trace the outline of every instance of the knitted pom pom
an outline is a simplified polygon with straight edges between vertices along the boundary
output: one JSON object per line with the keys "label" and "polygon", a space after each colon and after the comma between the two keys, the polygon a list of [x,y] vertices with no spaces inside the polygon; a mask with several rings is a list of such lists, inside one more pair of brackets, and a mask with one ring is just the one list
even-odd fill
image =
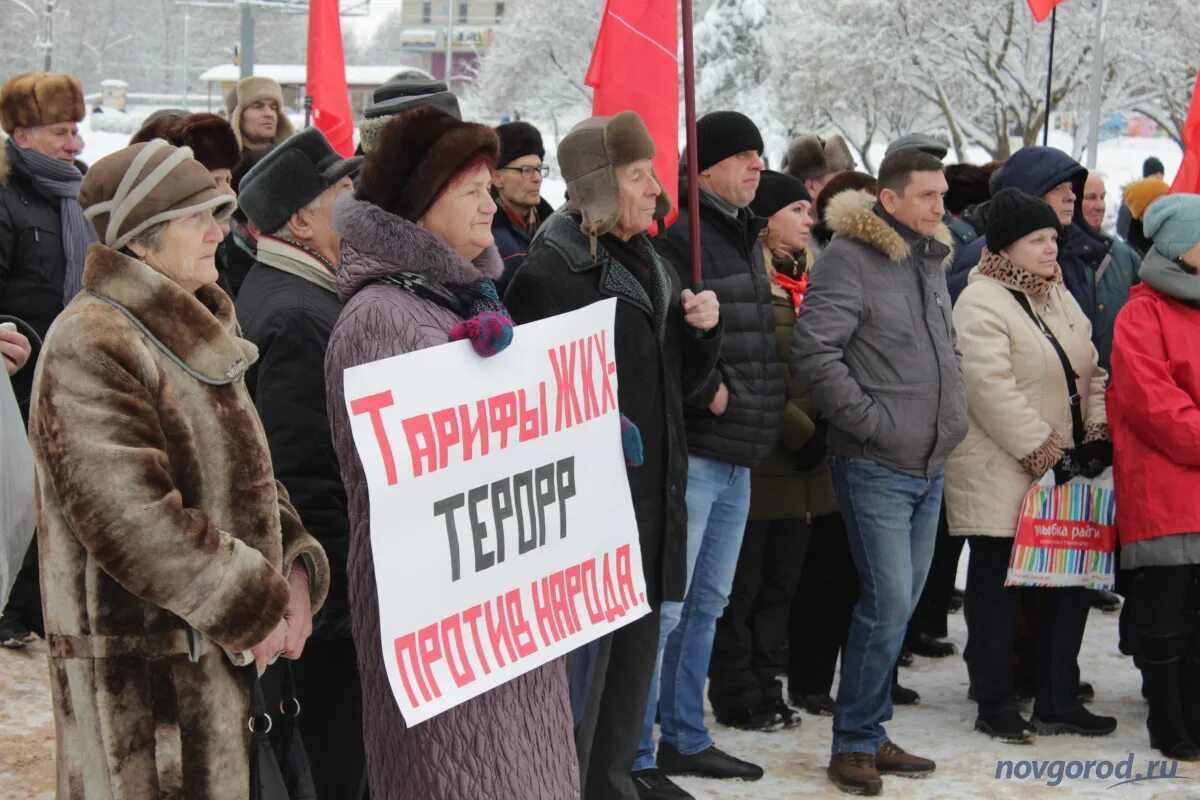
{"label": "knitted pom pom", "polygon": [[450,340],[470,339],[472,346],[478,355],[485,358],[498,354],[512,343],[514,323],[510,318],[497,312],[486,311],[458,323],[451,328]]}
{"label": "knitted pom pom", "polygon": [[622,413],[620,419],[622,442],[622,446],[627,466],[641,466],[644,461],[644,449],[639,427]]}

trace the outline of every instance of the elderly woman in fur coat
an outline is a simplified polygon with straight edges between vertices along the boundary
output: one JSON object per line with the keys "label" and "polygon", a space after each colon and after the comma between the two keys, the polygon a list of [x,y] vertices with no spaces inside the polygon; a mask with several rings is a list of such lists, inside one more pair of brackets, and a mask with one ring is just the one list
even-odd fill
{"label": "elderly woman in fur coat", "polygon": [[50,328],[35,378],[30,425],[39,489],[39,546],[57,740],[58,797],[62,798],[227,800],[249,795],[249,699],[252,668],[299,655],[328,585],[328,564],[320,545],[304,530],[281,485],[274,478],[265,436],[242,379],[257,350],[239,337],[231,301],[215,284],[214,252],[221,236],[216,217],[229,214],[235,202],[190,153],[157,140],[124,149],[97,162],[81,185],[80,201],[100,238],[88,251],[82,290]]}
{"label": "elderly woman in fur coat", "polygon": [[367,481],[355,447],[344,395],[344,369],[468,337],[481,357],[496,354],[511,341],[512,323],[492,284],[503,268],[490,231],[496,206],[490,194],[490,170],[495,164],[499,142],[490,127],[463,122],[433,107],[423,107],[399,114],[388,123],[364,164],[357,193],[339,198],[333,219],[341,239],[341,267],[335,280],[345,305],[331,335],[326,358],[327,397],[331,427],[349,500],[351,530],[347,568],[350,610],[364,697],[364,734],[371,797],[388,799],[455,800],[504,800],[534,798],[569,800],[579,795],[566,671],[561,660],[545,664],[410,729],[392,695],[381,645],[377,586],[372,551]]}

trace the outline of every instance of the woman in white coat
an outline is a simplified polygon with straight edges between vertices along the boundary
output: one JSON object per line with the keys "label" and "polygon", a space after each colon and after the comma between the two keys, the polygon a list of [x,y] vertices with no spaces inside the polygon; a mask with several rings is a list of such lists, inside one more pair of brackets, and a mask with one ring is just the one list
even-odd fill
{"label": "woman in white coat", "polygon": [[1023,498],[1034,483],[1052,468],[1059,483],[1077,475],[1095,476],[1112,462],[1104,404],[1105,374],[1091,340],[1091,323],[1063,284],[1057,260],[1060,225],[1049,204],[1013,188],[994,196],[985,249],[956,305],[953,316],[968,396],[969,434],[952,455],[946,469],[946,500],[951,535],[969,536],[970,554],[965,602],[969,638],[967,660],[973,692],[979,708],[976,729],[1005,742],[1028,743],[1036,732],[1105,735],[1115,729],[1116,719],[1093,715],[1080,705],[1077,660],[1089,606],[1086,589],[1025,589],[1043,594],[1036,644],[1035,705],[1030,722],[1019,714],[1013,689],[1013,620],[1020,590],[1003,586]]}

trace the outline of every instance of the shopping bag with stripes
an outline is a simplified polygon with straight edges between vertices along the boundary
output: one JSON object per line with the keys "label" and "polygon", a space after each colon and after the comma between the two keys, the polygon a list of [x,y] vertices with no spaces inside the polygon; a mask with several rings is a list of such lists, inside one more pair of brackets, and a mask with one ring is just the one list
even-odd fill
{"label": "shopping bag with stripes", "polygon": [[1062,485],[1055,485],[1052,472],[1047,474],[1026,494],[1014,541],[1005,586],[1074,587],[1111,590],[1115,583],[1115,497],[1111,467],[1095,478],[1075,478]]}

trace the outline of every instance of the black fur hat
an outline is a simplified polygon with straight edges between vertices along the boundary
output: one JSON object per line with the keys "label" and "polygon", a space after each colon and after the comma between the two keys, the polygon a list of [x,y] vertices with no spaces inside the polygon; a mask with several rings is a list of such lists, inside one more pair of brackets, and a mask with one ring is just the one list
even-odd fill
{"label": "black fur hat", "polygon": [[495,131],[500,141],[499,157],[497,163],[498,168],[507,166],[517,159],[529,155],[536,155],[543,160],[545,156],[545,150],[540,132],[531,124],[521,121],[517,121],[496,126]]}
{"label": "black fur hat", "polygon": [[344,159],[335,152],[319,129],[307,128],[273,149],[248,171],[239,184],[239,204],[245,215],[262,233],[271,234],[281,229],[292,215],[306,206],[345,177],[353,175],[361,165],[362,157]]}
{"label": "black fur hat", "polygon": [[436,108],[426,106],[407,111],[391,119],[383,129],[376,147],[367,153],[359,181],[358,196],[387,211],[414,222],[421,217],[446,184],[473,158],[483,155],[493,166],[498,155],[499,144],[495,132],[485,125],[464,122]]}

